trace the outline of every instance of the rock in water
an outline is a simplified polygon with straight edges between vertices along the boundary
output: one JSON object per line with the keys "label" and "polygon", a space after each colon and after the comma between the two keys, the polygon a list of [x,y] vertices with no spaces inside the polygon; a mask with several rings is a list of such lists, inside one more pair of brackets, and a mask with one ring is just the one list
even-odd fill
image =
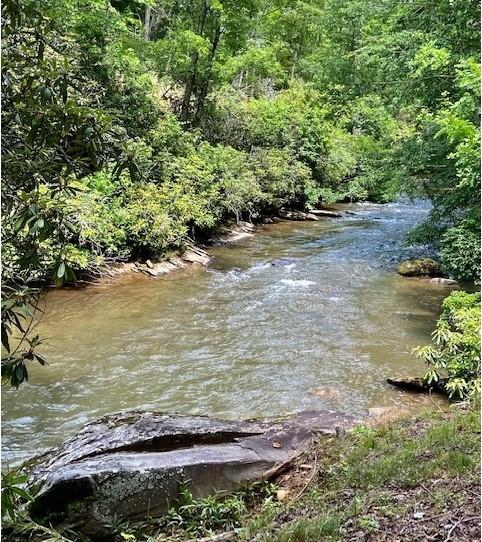
{"label": "rock in water", "polygon": [[434,278],[430,279],[430,282],[433,283],[437,283],[447,285],[456,285],[458,284],[457,281],[452,279],[446,278],[436,277],[438,278]]}
{"label": "rock in water", "polygon": [[445,393],[445,380],[443,379],[439,380],[439,382],[432,382],[430,385],[425,382],[423,378],[417,377],[401,377],[397,378],[388,378],[387,383],[395,387],[409,391],[413,391],[418,392],[427,393],[431,391],[441,393]]}
{"label": "rock in water", "polygon": [[283,267],[298,263],[298,258],[275,258],[277,259],[273,259],[268,262],[271,266],[279,267]]}
{"label": "rock in water", "polygon": [[311,214],[318,216],[332,217],[333,218],[340,217],[344,216],[339,212],[325,209],[312,209],[308,212]]}
{"label": "rock in water", "polygon": [[352,418],[329,411],[317,411],[297,414],[294,418],[278,422],[239,422],[192,416],[167,415],[156,413],[131,412],[107,416],[87,425],[73,438],[39,459],[31,474],[31,483],[40,489],[31,505],[31,513],[36,519],[54,524],[67,523],[83,533],[95,536],[102,535],[114,516],[130,520],[161,516],[178,498],[185,484],[196,499],[217,491],[230,491],[243,484],[267,478],[275,474],[309,445],[317,432],[329,433],[340,424],[352,424]]}
{"label": "rock in water", "polygon": [[425,257],[423,258],[418,258],[404,261],[399,264],[397,271],[400,275],[407,276],[427,276],[434,277],[441,274],[441,267],[439,263],[430,258]]}
{"label": "rock in water", "polygon": [[330,386],[317,386],[310,390],[311,394],[324,399],[331,401],[340,399],[340,395],[339,391],[334,388]]}
{"label": "rock in water", "polygon": [[319,220],[317,216],[309,212],[306,212],[294,210],[289,210],[281,209],[279,212],[280,217],[284,219],[296,221],[315,221]]}

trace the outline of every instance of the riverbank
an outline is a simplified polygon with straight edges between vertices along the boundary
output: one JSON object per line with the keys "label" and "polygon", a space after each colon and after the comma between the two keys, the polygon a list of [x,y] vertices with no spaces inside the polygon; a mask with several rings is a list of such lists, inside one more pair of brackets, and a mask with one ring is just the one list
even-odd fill
{"label": "riverbank", "polygon": [[[110,542],[133,541],[168,542],[221,542],[242,541],[249,542],[395,541],[414,540],[471,541],[480,539],[480,427],[479,408],[455,403],[448,411],[429,411],[375,428],[360,425],[352,431],[332,437],[323,437],[272,481],[238,491],[226,496],[212,496],[195,502],[186,490],[179,508],[159,520],[147,518],[141,522],[117,522],[111,526]],[[24,520],[12,531],[7,524],[4,534],[7,541],[25,540],[33,533],[44,536],[47,532],[55,540],[77,542],[84,539],[71,532],[64,532],[63,537]]]}
{"label": "riverbank", "polygon": [[138,273],[153,277],[163,276],[178,270],[194,267],[207,267],[213,259],[209,252],[210,247],[238,242],[253,236],[259,226],[249,222],[240,221],[239,223],[226,224],[218,230],[216,234],[205,243],[201,244],[190,241],[186,249],[173,254],[166,254],[164,258],[157,261],[152,261],[148,259],[144,261],[123,262],[108,264],[99,269],[98,276],[88,278],[82,282],[83,285],[90,284],[104,284],[121,277]]}
{"label": "riverbank", "polygon": [[308,471],[297,465],[280,480],[280,487],[286,486],[288,504],[279,510],[261,512],[259,516],[247,520],[245,540],[279,542],[297,541],[346,540],[394,541],[399,540],[478,540],[480,536],[480,439],[480,423],[478,410],[464,410],[454,405],[450,412],[431,412],[374,430],[361,428],[344,438],[321,443],[311,451]]}
{"label": "riverbank", "polygon": [[223,224],[203,243],[189,240],[186,250],[180,250],[172,254],[165,254],[163,258],[153,261],[149,259],[141,261],[119,262],[107,263],[97,268],[95,274],[90,271],[82,275],[77,284],[84,286],[91,284],[104,284],[121,277],[141,273],[154,277],[166,275],[175,271],[193,267],[204,267],[209,265],[213,259],[209,252],[209,248],[223,245],[227,245],[245,240],[255,235],[257,231],[265,225],[277,223],[281,221],[316,221],[328,218],[340,218],[346,215],[356,214],[347,210],[339,210],[329,207],[320,206],[320,208],[307,211],[280,210],[279,215],[261,217],[256,223],[247,221],[227,222]]}
{"label": "riverbank", "polygon": [[[471,541],[480,539],[480,422],[478,410],[453,404],[449,412],[431,411],[374,429],[361,427],[342,437],[324,438],[278,478],[273,485],[262,489],[268,496],[256,499],[246,493],[243,502],[246,509],[236,517],[229,505],[229,498],[223,503],[227,513],[225,529],[208,529],[204,518],[212,517],[215,510],[222,515],[223,506],[210,500],[195,508],[200,516],[178,518],[177,525],[182,529],[166,528],[152,538],[153,542],[194,540],[204,537],[206,541],[297,542],[346,541],[397,541],[410,540]],[[134,540],[141,540],[133,528]]]}

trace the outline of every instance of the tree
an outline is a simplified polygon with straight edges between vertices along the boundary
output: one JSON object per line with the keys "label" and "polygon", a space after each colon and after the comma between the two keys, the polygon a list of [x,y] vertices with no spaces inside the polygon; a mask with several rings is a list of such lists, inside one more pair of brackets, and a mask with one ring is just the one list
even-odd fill
{"label": "tree", "polygon": [[2,344],[6,351],[2,361],[2,378],[17,387],[28,378],[27,361],[46,362],[36,351],[41,339],[31,335],[38,298],[38,284],[48,272],[60,286],[64,280],[75,280],[74,267],[78,249],[69,242],[71,227],[65,209],[65,198],[75,193],[75,181],[100,168],[108,156],[109,123],[105,115],[89,106],[84,96],[95,91],[95,85],[79,74],[75,43],[61,38],[57,30],[58,21],[51,19],[41,2],[6,0],[3,4],[3,26],[2,133],[2,207],[3,215],[2,238],[3,242],[2,269],[3,290],[2,307]]}

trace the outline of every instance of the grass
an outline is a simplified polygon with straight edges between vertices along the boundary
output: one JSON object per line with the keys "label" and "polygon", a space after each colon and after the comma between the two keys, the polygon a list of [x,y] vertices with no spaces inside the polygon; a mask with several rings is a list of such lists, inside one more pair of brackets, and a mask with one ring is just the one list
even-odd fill
{"label": "grass", "polygon": [[[111,541],[157,542],[190,540],[224,532],[232,532],[231,540],[250,542],[286,542],[436,540],[444,542],[478,540],[480,536],[480,422],[478,409],[452,408],[447,412],[428,412],[415,418],[407,419],[376,429],[361,427],[340,438],[324,438],[275,481],[239,491],[227,496],[212,496],[195,502],[186,490],[180,506],[160,520],[149,519],[143,523],[129,524],[119,523],[112,531]],[[85,539],[68,536],[75,542]],[[29,540],[46,540],[34,537]]]}
{"label": "grass", "polygon": [[[308,542],[354,540],[445,540],[452,529],[449,540],[474,540],[480,537],[478,521],[480,506],[479,494],[480,478],[480,423],[478,410],[453,410],[448,413],[430,413],[415,419],[406,420],[376,430],[361,428],[341,439],[323,440],[310,454],[316,454],[318,467],[310,489],[299,500],[283,506],[265,522],[260,516],[246,521],[242,540],[282,542]],[[288,486],[297,478],[297,470],[284,478]]]}

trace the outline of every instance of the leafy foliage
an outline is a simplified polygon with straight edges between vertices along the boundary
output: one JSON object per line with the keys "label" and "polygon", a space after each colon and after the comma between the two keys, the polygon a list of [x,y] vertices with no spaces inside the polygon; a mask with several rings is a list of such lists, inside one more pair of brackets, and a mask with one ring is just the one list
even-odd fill
{"label": "leafy foliage", "polygon": [[26,503],[32,500],[32,497],[23,487],[27,481],[28,476],[13,470],[2,472],[1,493],[2,517],[8,517],[11,521],[15,521],[21,512],[21,506]]}
{"label": "leafy foliage", "polygon": [[470,281],[480,285],[480,263],[481,259],[480,246],[480,225],[467,220],[457,225],[450,228],[445,232],[442,238],[442,249],[441,253],[446,268],[450,275],[457,279]]}
{"label": "leafy foliage", "polygon": [[2,205],[4,220],[2,224],[3,253],[2,344],[6,352],[2,359],[2,379],[17,387],[28,379],[27,362],[36,360],[43,365],[46,361],[34,351],[40,343],[39,337],[30,335],[38,299],[34,283],[48,274],[58,284],[75,279],[73,258],[69,257],[76,248],[69,245],[71,225],[67,217],[64,201],[75,193],[74,179],[82,177],[101,167],[107,156],[106,143],[110,126],[105,115],[89,106],[77,88],[82,85],[87,93],[96,87],[79,72],[76,44],[59,32],[59,22],[50,18],[36,1],[16,2],[11,0],[3,3],[4,31],[2,94],[2,160],[3,164]]}
{"label": "leafy foliage", "polygon": [[480,321],[481,311],[479,294],[469,294],[465,292],[454,292],[444,300],[442,314],[433,335],[434,345],[416,348],[415,352],[430,368],[425,377],[428,383],[437,382],[443,377],[448,378],[445,387],[451,397],[459,399],[474,398],[480,393]]}
{"label": "leafy foliage", "polygon": [[246,515],[249,506],[261,501],[262,508],[268,508],[272,501],[275,490],[274,484],[265,483],[260,485],[239,490],[229,495],[213,495],[200,499],[194,499],[191,493],[187,487],[182,488],[179,500],[175,507],[172,507],[162,519],[159,527],[166,531],[183,531],[186,535],[199,537],[212,534],[221,528],[226,531],[240,526],[242,518]]}
{"label": "leafy foliage", "polygon": [[456,278],[473,281],[479,278],[477,237],[480,233],[479,110],[479,18],[476,0],[421,2],[345,2],[341,0],[271,1],[197,0],[193,2],[118,0],[6,0],[3,4],[3,178],[2,182],[4,314],[2,343],[6,350],[3,377],[16,386],[28,378],[26,361],[36,361],[31,317],[38,305],[36,290],[47,283],[74,283],[81,274],[95,273],[106,262],[163,255],[183,248],[190,239],[204,239],[225,220],[257,220],[262,214],[276,214],[281,207],[302,209],[321,201],[390,200],[401,192],[428,197],[434,202],[430,219],[424,228],[425,239],[439,244],[446,269]]}

